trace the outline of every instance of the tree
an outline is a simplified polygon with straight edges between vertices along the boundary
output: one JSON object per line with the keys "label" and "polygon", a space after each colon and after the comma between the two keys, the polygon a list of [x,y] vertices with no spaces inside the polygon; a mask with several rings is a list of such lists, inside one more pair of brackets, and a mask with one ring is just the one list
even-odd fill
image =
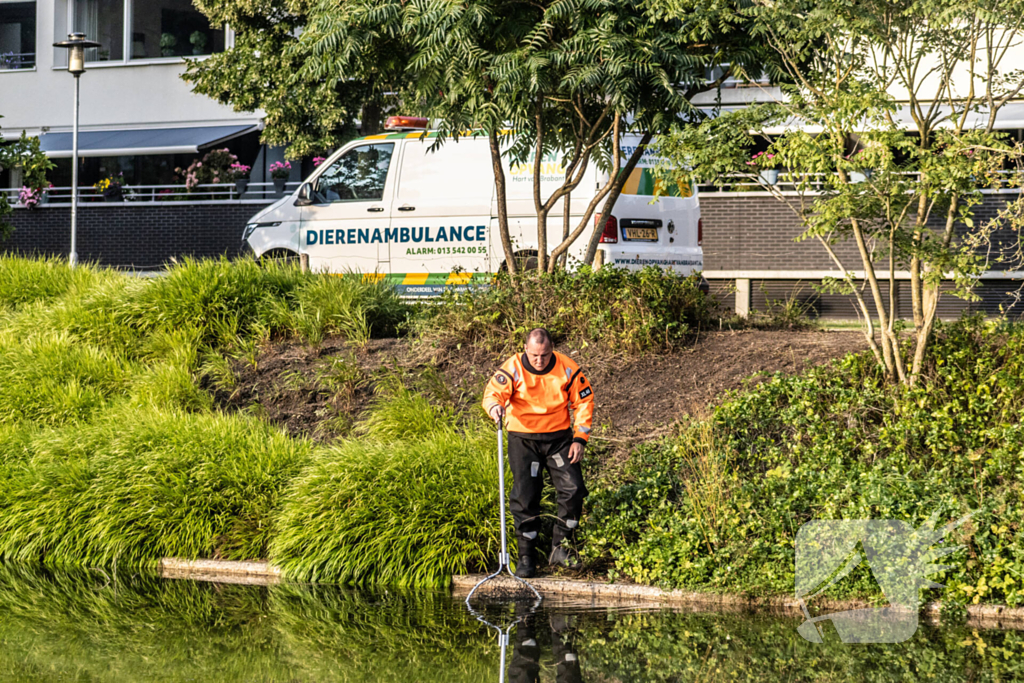
{"label": "tree", "polygon": [[355,121],[363,114],[364,132],[373,133],[380,116],[381,87],[368,80],[320,79],[304,68],[309,58],[308,43],[298,40],[309,20],[309,2],[302,0],[196,0],[195,5],[216,25],[229,24],[236,35],[233,49],[198,60],[189,60],[183,78],[193,86],[193,91],[230,105],[237,111],[265,112],[263,143],[286,146],[287,157],[296,158],[334,148],[356,134]]}
{"label": "tree", "polygon": [[[712,179],[731,173],[758,179],[765,168],[785,168],[782,180],[795,196],[782,193],[780,186],[761,183],[794,211],[805,229],[800,239],[818,239],[844,277],[824,283],[828,289],[855,296],[869,346],[890,377],[911,386],[920,375],[945,279],[953,279],[956,296],[972,298],[971,286],[989,263],[986,253],[1000,221],[976,222],[973,210],[982,200],[982,190],[1006,185],[1004,170],[1021,152],[994,128],[998,112],[1024,88],[1024,74],[1006,61],[1013,48],[1021,44],[1024,4],[1019,0],[989,0],[967,4],[951,0],[870,0],[866,2],[783,0],[751,8],[752,30],[773,48],[786,101],[706,121],[699,129],[678,130],[661,149],[669,164],[686,170],[662,170],[667,176]],[[913,307],[914,340],[911,348],[902,343],[896,308],[896,269],[909,269]],[[857,285],[851,268],[837,255],[836,243],[853,240],[868,291],[866,296]],[[767,141],[767,152],[752,159],[749,153],[757,136]],[[888,265],[888,296],[884,295],[876,263]],[[782,135],[768,136],[771,129],[785,129]]]}
{"label": "tree", "polygon": [[[371,83],[384,103],[400,104],[404,112],[432,117],[439,123],[438,145],[474,133],[489,137],[498,202],[498,218],[506,263],[514,274],[517,264],[509,233],[502,157],[534,165],[534,197],[538,235],[538,269],[551,270],[564,260],[571,245],[585,232],[602,200],[604,209],[596,224],[603,226],[627,178],[654,135],[668,130],[679,116],[699,117],[688,102],[695,94],[716,86],[706,78],[708,68],[728,61],[735,68],[760,60],[747,37],[732,29],[747,19],[731,8],[694,2],[675,3],[691,12],[684,20],[639,0],[319,0],[279,4],[291,12],[270,21],[253,17],[253,3],[242,0],[222,0],[199,3],[213,19],[262,28],[260,35],[244,39],[245,57],[222,56],[224,65],[236,64],[239,72],[256,71],[259,78],[221,73],[213,59],[191,66],[189,76],[202,86],[198,91],[221,96],[243,108],[255,108],[268,82],[281,98],[289,87],[299,87],[304,106],[315,89],[332,96]],[[577,225],[568,223],[572,196],[593,163],[608,171],[608,180],[587,205]],[[542,197],[539,169],[543,158],[558,154],[566,171],[561,186]],[[272,118],[268,109],[267,135],[291,136],[302,128],[296,112],[286,111],[281,119]],[[547,245],[547,219],[562,203],[562,240],[556,245]],[[618,148],[622,132],[639,130],[642,142],[625,159]],[[592,262],[601,229],[591,234],[586,261]],[[320,113],[306,106],[300,114],[320,118]],[[297,121],[286,126],[283,121],[294,114]],[[231,90],[241,82],[241,97]],[[326,133],[322,120],[313,126]]]}

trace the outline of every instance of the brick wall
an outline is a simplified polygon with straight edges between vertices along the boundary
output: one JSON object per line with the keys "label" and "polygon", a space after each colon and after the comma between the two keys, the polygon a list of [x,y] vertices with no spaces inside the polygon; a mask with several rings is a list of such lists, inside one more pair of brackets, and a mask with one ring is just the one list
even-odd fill
{"label": "brick wall", "polygon": [[[78,207],[77,250],[80,262],[96,262],[104,266],[147,269],[159,267],[170,259],[190,255],[198,257],[236,256],[240,253],[242,232],[248,219],[267,204],[260,203],[168,203],[159,205],[105,204],[88,204]],[[15,209],[11,221],[16,229],[11,237],[0,243],[0,251],[25,255],[66,256],[70,249],[70,206],[43,206],[33,210]]]}
{"label": "brick wall", "polygon": [[[792,210],[780,200],[766,195],[745,196],[738,194],[705,194],[700,197],[701,213],[704,224],[703,243],[706,270],[758,270],[762,271],[833,270],[836,266],[818,240],[793,241],[803,231]],[[751,310],[762,311],[790,300],[813,316],[842,319],[856,319],[856,303],[854,297],[819,293],[815,288],[820,282],[789,280],[752,280],[751,285]],[[1024,306],[1017,304],[1023,282],[1010,280],[982,280],[974,290],[980,300],[968,301],[946,293],[940,300],[938,312],[940,318],[955,319],[965,312],[981,312],[992,316],[1007,311],[1013,317],[1024,315]],[[1005,228],[992,234],[991,269],[1020,269],[1021,264],[997,257],[1002,253],[1012,254],[1017,236]],[[997,215],[1015,195],[986,195],[983,202],[974,208],[975,225],[984,225]],[[832,246],[845,266],[851,270],[862,270],[861,261],[853,239]],[[734,306],[733,280],[711,280],[712,292],[726,311]],[[897,282],[897,314],[905,318],[912,315],[909,281]],[[928,222],[936,229],[943,224],[945,214],[937,211]],[[866,288],[863,295],[873,316],[875,303]],[[888,284],[882,283],[883,297],[888,301]],[[967,228],[961,224],[955,227],[961,236]],[[875,263],[880,269],[888,270],[888,263]],[[943,289],[948,292],[951,287],[944,284]]]}
{"label": "brick wall", "polygon": [[[830,270],[836,267],[818,240],[810,239],[799,242],[794,241],[803,231],[791,208],[774,197],[765,195],[749,196],[734,194],[706,194],[700,196],[701,215],[703,220],[705,268],[710,270]],[[985,224],[1004,208],[1008,199],[1016,199],[1014,195],[986,195],[983,203],[973,208],[976,226]],[[835,245],[835,250],[848,269],[861,270],[860,259],[853,239]],[[1016,236],[1009,231],[1000,230],[992,236],[997,248],[1009,248]],[[933,227],[939,227],[944,220],[944,213],[935,213],[929,222]],[[958,225],[958,232],[962,234],[966,226]],[[800,198],[790,197],[794,202]]]}

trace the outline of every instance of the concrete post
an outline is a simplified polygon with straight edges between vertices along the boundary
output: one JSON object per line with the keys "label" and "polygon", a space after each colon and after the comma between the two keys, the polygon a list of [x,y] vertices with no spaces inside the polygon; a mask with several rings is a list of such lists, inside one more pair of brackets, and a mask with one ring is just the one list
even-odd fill
{"label": "concrete post", "polygon": [[745,318],[749,316],[751,305],[751,280],[748,278],[737,278],[735,282],[736,287],[735,300],[735,313],[739,316]]}
{"label": "concrete post", "polygon": [[301,253],[299,259],[300,257],[300,264],[301,272],[305,273],[309,271],[309,257],[308,253]]}

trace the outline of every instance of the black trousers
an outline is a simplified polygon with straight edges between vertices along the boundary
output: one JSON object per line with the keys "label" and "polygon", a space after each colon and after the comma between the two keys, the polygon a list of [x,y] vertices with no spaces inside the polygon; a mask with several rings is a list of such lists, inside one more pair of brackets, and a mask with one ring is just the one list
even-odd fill
{"label": "black trousers", "polygon": [[[539,683],[541,670],[541,646],[537,639],[538,626],[534,615],[529,615],[515,628],[513,652],[508,672],[510,683]],[[576,646],[576,631],[571,625],[571,617],[555,614],[550,617],[551,645],[552,653],[556,666],[555,683],[582,683],[583,679]]]}
{"label": "black trousers", "polygon": [[534,554],[541,523],[541,500],[544,483],[544,470],[548,472],[556,492],[557,516],[553,532],[552,545],[557,548],[566,538],[572,543],[582,513],[583,501],[587,493],[579,463],[570,464],[568,455],[572,440],[572,431],[541,435],[509,433],[509,460],[513,478],[510,507],[515,524],[519,556]]}

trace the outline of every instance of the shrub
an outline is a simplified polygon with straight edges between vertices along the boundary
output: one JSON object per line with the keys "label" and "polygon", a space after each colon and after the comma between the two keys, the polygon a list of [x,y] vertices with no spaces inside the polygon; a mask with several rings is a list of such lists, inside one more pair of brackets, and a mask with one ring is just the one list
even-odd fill
{"label": "shrub", "polygon": [[709,323],[713,302],[699,290],[699,276],[684,277],[655,268],[632,271],[607,267],[594,272],[585,266],[577,273],[559,271],[553,274],[523,273],[513,280],[506,274],[497,275],[491,287],[444,295],[437,305],[424,308],[415,328],[426,341],[451,346],[480,345],[494,352],[508,353],[519,346],[525,333],[533,327],[547,327],[557,342],[580,346],[596,343],[617,351],[634,352],[670,348],[691,332]]}
{"label": "shrub", "polygon": [[[700,509],[710,502],[686,441],[670,440],[641,448],[624,479],[592,495],[586,529],[590,556],[608,555],[615,563],[615,571],[644,583],[779,595],[791,592],[794,585],[793,542],[800,525],[812,519],[894,518],[919,526],[935,513],[943,524],[974,510],[974,516],[950,541],[967,544],[967,550],[946,559],[953,567],[934,580],[947,582],[943,601],[1024,603],[1024,545],[1020,542],[1024,519],[1024,462],[1020,455],[1024,450],[1024,327],[986,330],[977,318],[943,328],[936,338],[922,382],[911,389],[886,383],[870,354],[857,354],[793,377],[779,376],[720,405],[711,419],[716,457],[729,464],[728,496],[715,496],[717,531],[709,543]],[[863,570],[833,588],[829,597],[877,596],[877,587]]]}

